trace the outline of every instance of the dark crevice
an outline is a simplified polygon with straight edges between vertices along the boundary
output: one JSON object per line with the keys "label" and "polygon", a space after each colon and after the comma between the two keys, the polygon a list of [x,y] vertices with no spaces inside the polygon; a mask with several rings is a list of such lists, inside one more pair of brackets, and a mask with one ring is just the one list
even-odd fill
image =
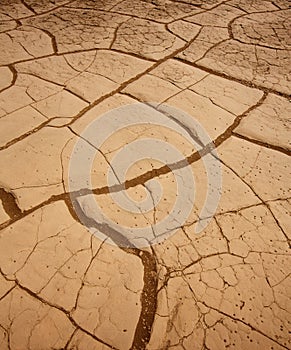
{"label": "dark crevice", "polygon": [[179,35],[175,33],[170,29],[168,24],[166,24],[165,27],[168,32],[181,40],[185,42],[186,42],[188,41],[184,38],[183,38]]}
{"label": "dark crevice", "polygon": [[95,228],[97,230],[101,232],[113,241],[116,245],[120,247],[124,250],[130,249],[137,250],[137,247],[125,236],[118,231],[111,227],[106,223],[98,223],[94,219],[89,217],[85,214],[78,201],[78,193],[70,193],[70,199],[72,203],[74,211],[75,211],[76,215],[74,215],[75,220],[77,218],[79,222],[87,227]]}
{"label": "dark crevice", "polygon": [[9,226],[19,220],[20,220],[36,211],[41,208],[52,203],[54,203],[60,200],[65,200],[68,195],[67,193],[65,193],[58,195],[54,195],[50,197],[50,198],[36,206],[32,208],[22,211],[19,208],[18,214],[13,216],[10,220],[9,220],[4,223],[0,224],[0,230],[1,230]]}
{"label": "dark crevice", "polygon": [[82,96],[73,91],[68,88],[64,88],[63,91],[67,91],[68,92],[76,97],[89,105],[90,105],[90,101],[86,99]]}
{"label": "dark crevice", "polygon": [[[0,89],[0,93],[1,93],[6,90],[13,86],[15,84],[17,77],[17,72],[15,68],[12,64],[11,64],[7,66],[5,66],[9,68],[12,74],[12,80],[9,86],[6,87],[1,90]],[[3,67],[5,67],[4,65]]]}
{"label": "dark crevice", "polygon": [[[131,52],[127,52],[120,49],[112,48],[113,49],[105,48],[92,48],[90,49],[86,49],[74,50],[63,52],[59,52],[56,54],[54,53],[45,55],[35,58],[31,58],[19,60],[14,61],[12,64],[15,65],[17,64],[31,62],[47,58],[59,56],[63,56],[73,54],[83,53],[95,51],[111,51],[122,54],[127,56],[131,56],[142,60],[151,62],[155,63],[158,62],[157,60],[139,55],[139,54]],[[1,66],[8,66],[6,65],[0,65]],[[43,30],[41,29],[37,27],[38,29]]]}
{"label": "dark crevice", "polygon": [[255,144],[260,146],[274,150],[280,152],[289,156],[291,156],[291,150],[283,147],[267,143],[259,140],[253,139],[235,132],[233,132],[233,135],[236,137],[244,140]]}
{"label": "dark crevice", "polygon": [[0,297],[0,301],[1,301],[11,292],[12,292],[13,289],[15,289],[16,285],[15,285],[12,287],[7,291]]}
{"label": "dark crevice", "polygon": [[157,270],[157,265],[155,257],[150,252],[139,249],[125,236],[105,223],[100,223],[93,219],[88,217],[84,212],[78,202],[78,195],[72,196],[71,194],[70,201],[71,203],[68,202],[68,196],[66,202],[68,207],[74,218],[83,225],[96,229],[101,232],[109,238],[122,250],[127,253],[134,255],[140,259],[143,265],[144,271],[143,279],[144,283],[143,289],[141,295],[141,313],[137,324],[133,341],[130,350],[144,350],[149,341],[157,307],[157,289],[158,285]]}
{"label": "dark crevice", "polygon": [[122,22],[119,24],[118,25],[115,29],[114,33],[113,38],[109,47],[110,51],[112,48],[112,47],[114,44],[116,40],[118,31],[121,26],[125,23],[126,23],[127,19],[125,22]]}
{"label": "dark crevice", "polygon": [[47,120],[42,123],[33,129],[10,141],[6,144],[4,146],[0,146],[0,151],[4,150],[15,144],[20,141],[21,141],[32,134],[36,133],[37,132],[47,125],[50,122],[57,118],[53,118],[48,120]]}
{"label": "dark crevice", "polygon": [[42,31],[50,37],[53,50],[54,54],[56,54],[57,56],[58,50],[56,39],[54,35],[47,30],[42,28],[35,27],[33,27]]}
{"label": "dark crevice", "polygon": [[78,330],[79,329],[75,329],[68,340],[63,349],[60,350],[68,350],[68,348],[73,338]]}
{"label": "dark crevice", "polygon": [[12,193],[7,190],[3,188],[0,188],[0,200],[2,201],[2,205],[5,211],[10,218],[13,219],[18,218],[21,213],[21,211],[17,203],[16,199]]}
{"label": "dark crevice", "polygon": [[73,198],[79,198],[92,193],[96,195],[105,194],[112,192],[116,192],[143,184],[152,179],[168,173],[175,169],[179,169],[187,166],[197,161],[207,154],[212,153],[213,150],[227,140],[233,135],[233,131],[239,124],[241,120],[253,110],[260,106],[268,95],[265,93],[257,103],[249,108],[242,114],[236,117],[233,123],[228,127],[224,133],[217,137],[214,141],[207,145],[201,150],[193,153],[184,159],[172,164],[167,164],[157,169],[153,169],[142,174],[121,184],[115,185],[110,187],[106,186],[98,188],[92,189],[85,188],[78,191],[58,195],[54,195],[47,200],[35,207],[25,211],[18,215],[18,217],[5,223],[0,225],[0,229],[6,227],[12,223],[28,215],[39,208],[59,200],[64,200],[66,203],[73,217],[77,219],[77,216],[72,205],[68,205],[71,201],[70,196]]}
{"label": "dark crevice", "polygon": [[28,4],[27,4],[25,0],[20,0],[23,5],[30,11],[35,15],[37,15],[37,14],[33,8],[33,7]]}
{"label": "dark crevice", "polygon": [[141,313],[136,328],[133,341],[130,350],[141,350],[145,349],[150,340],[153,325],[157,307],[158,284],[157,265],[155,258],[152,254],[146,251],[136,251],[135,254],[139,256],[143,264],[144,268],[144,276],[143,274],[144,285],[143,290],[141,296]]}
{"label": "dark crevice", "polygon": [[212,45],[209,49],[207,49],[201,57],[200,56],[198,60],[197,58],[197,61],[204,59],[207,54],[213,49],[214,49],[223,43],[227,42],[228,40],[229,42],[229,38],[227,38],[222,40],[221,40]]}

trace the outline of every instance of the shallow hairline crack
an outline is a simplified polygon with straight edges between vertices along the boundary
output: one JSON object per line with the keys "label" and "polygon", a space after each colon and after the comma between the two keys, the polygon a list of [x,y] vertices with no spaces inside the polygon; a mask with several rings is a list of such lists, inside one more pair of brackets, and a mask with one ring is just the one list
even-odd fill
{"label": "shallow hairline crack", "polygon": [[80,278],[81,282],[81,286],[78,291],[77,294],[76,298],[75,303],[72,309],[71,308],[71,313],[75,311],[77,307],[79,300],[80,294],[85,284],[85,280],[87,276],[87,274],[94,260],[97,256],[103,247],[104,243],[106,242],[108,238],[106,238],[102,241],[95,254],[93,254],[93,250],[92,243],[93,235],[91,235],[90,246],[91,253],[91,257],[90,261],[85,270],[83,274],[82,278]]}
{"label": "shallow hairline crack", "polygon": [[[233,316],[219,309],[212,306],[209,306],[206,302],[202,301],[199,302],[201,303],[208,308],[214,310],[220,314],[233,320],[241,323],[250,328],[251,328],[251,330],[256,332],[267,338],[277,344],[288,350],[288,347],[282,344],[277,340],[272,338],[272,337],[260,330],[255,327],[250,323],[246,322],[243,320]],[[188,285],[189,287],[189,284],[185,281]]]}
{"label": "shallow hairline crack", "polygon": [[[197,12],[199,13],[184,16],[183,18],[184,20],[185,18],[186,22],[188,17],[194,17],[198,15],[204,14],[213,10],[222,5],[223,5],[227,4],[225,5],[230,6],[226,3],[230,0],[226,0],[222,1],[218,3],[211,7],[207,8],[201,8],[201,12]],[[179,2],[181,1],[176,1]],[[203,4],[202,2],[202,4],[201,7]],[[193,22],[188,22],[191,23]],[[169,0],[171,1],[173,0]],[[183,3],[182,1],[181,3]],[[200,25],[199,23],[198,25]]]}
{"label": "shallow hairline crack", "polygon": [[75,1],[76,0],[71,0],[61,5],[55,7],[51,9],[47,10],[43,12],[37,12],[34,10],[29,10],[34,13],[31,14],[26,16],[20,17],[16,19],[12,18],[13,19],[16,21],[21,22],[19,21],[31,18],[36,18],[40,16],[45,15],[49,13],[53,12],[59,9],[60,8],[64,7],[69,4]]}
{"label": "shallow hairline crack", "polygon": [[242,85],[255,89],[259,90],[265,93],[272,93],[278,96],[280,96],[285,98],[289,100],[290,99],[290,95],[286,93],[259,85],[247,80],[240,79],[222,72],[214,70],[214,69],[206,67],[200,64],[199,63],[199,58],[196,62],[191,62],[186,59],[184,59],[180,57],[174,57],[173,59],[181,62],[189,66],[196,68],[213,75],[216,76],[223,78],[227,80],[236,82]]}
{"label": "shallow hairline crack", "polygon": [[[241,10],[247,13],[245,13],[234,18],[229,22],[227,26],[230,36],[230,38],[236,41],[240,42],[244,44],[249,44],[240,39],[236,38],[233,33],[233,27],[237,21],[244,17],[259,14],[267,14],[274,13],[287,10],[281,9],[266,11],[267,10],[262,11],[258,11],[252,12],[250,13],[240,9]],[[282,48],[270,47],[258,44],[250,43],[250,44],[272,49],[277,50],[285,50],[288,48]],[[227,6],[231,6],[233,5],[229,5]]]}
{"label": "shallow hairline crack", "polygon": [[[148,21],[162,25],[166,25],[183,19],[185,17],[190,16],[192,15],[186,14],[187,15],[182,15],[179,17],[175,18],[168,12],[164,9],[161,10],[172,19],[168,20],[170,21],[165,20],[157,21],[159,20],[153,18],[149,18],[143,15],[135,15],[129,14],[125,12],[113,10],[118,5],[124,1],[120,1],[120,2],[114,5],[111,9],[107,10],[102,9],[98,9],[98,11],[104,12],[110,14],[112,13],[124,16],[130,16],[129,20],[130,19],[141,19],[147,21]],[[93,10],[94,12],[94,8],[89,8],[89,10]],[[148,13],[149,12],[154,9],[148,9]],[[83,9],[79,7],[75,9]],[[193,7],[192,3],[187,5],[192,5]]]}
{"label": "shallow hairline crack", "polygon": [[98,152],[100,153],[100,154],[105,160],[108,165],[111,169],[120,186],[124,186],[123,185],[118,176],[118,175],[115,170],[113,166],[112,166],[105,153],[100,150],[102,149],[97,148],[94,144],[85,138],[81,135],[80,135],[76,132],[69,126],[68,125],[68,129],[75,135],[84,141]]}
{"label": "shallow hairline crack", "polygon": [[[287,349],[284,345],[280,343],[276,340],[272,338],[268,335],[251,325],[250,323],[246,322],[243,320],[233,316],[225,312],[224,312],[218,308],[213,307],[208,305],[206,302],[198,300],[201,303],[205,306],[210,309],[212,309],[225,316],[235,321],[241,322],[243,324],[251,328],[251,330],[258,332],[258,333],[281,346]],[[194,291],[189,283],[186,278],[186,275],[182,274],[182,277],[184,281],[185,281],[193,295],[195,299],[197,298]]]}
{"label": "shallow hairline crack", "polygon": [[21,284],[17,279],[12,279],[15,284],[15,285],[13,289],[17,287],[21,290],[35,299],[39,301],[43,304],[55,309],[65,314],[68,319],[75,328],[82,331],[91,337],[95,340],[109,347],[110,349],[119,350],[119,349],[107,343],[93,334],[92,334],[81,326],[75,320],[68,311],[61,307],[53,304],[46,300],[41,297],[26,287]]}
{"label": "shallow hairline crack", "polygon": [[217,159],[232,172],[250,189],[255,196],[255,197],[259,199],[262,204],[264,204],[268,211],[271,215],[279,228],[286,240],[290,248],[291,246],[290,240],[289,238],[283,229],[278,220],[275,216],[270,207],[267,201],[264,200],[255,190],[250,183],[240,176],[239,177],[239,173],[230,166],[232,165],[229,165],[224,161],[221,159]]}

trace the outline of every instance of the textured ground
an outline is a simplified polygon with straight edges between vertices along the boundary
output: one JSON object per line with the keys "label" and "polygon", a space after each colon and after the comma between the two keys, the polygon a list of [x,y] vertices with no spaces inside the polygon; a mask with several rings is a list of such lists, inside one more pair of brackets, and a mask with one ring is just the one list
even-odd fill
{"label": "textured ground", "polygon": [[[291,349],[290,214],[290,86],[291,10],[287,0],[154,0],[150,1],[112,0],[1,0],[0,11],[0,350],[76,349],[80,350],[119,349],[154,350]],[[92,235],[74,209],[70,195],[68,170],[73,148],[88,124],[109,110],[138,102],[157,102],[160,112],[166,104],[181,109],[202,124],[216,146],[222,174],[222,193],[215,215],[203,232],[196,234],[194,230],[206,191],[207,181],[201,157],[181,136],[158,125],[146,124],[120,130],[96,151],[92,176],[95,199],[116,224],[114,229],[89,217],[82,202],[87,193],[78,193],[73,203],[100,235]],[[175,176],[169,167],[154,159],[143,160],[131,166],[124,180],[130,196],[136,199],[150,193],[155,208],[153,212],[132,214],[119,208],[111,197],[105,174],[114,156],[130,142],[151,137],[163,140],[181,149],[189,164],[178,163],[192,171],[197,183],[197,202],[186,221],[166,241],[143,248],[112,245],[107,239],[121,227],[152,227],[168,213],[176,195]],[[163,190],[163,199],[157,204],[147,185],[152,178],[158,180]],[[206,146],[204,156],[210,152]]]}

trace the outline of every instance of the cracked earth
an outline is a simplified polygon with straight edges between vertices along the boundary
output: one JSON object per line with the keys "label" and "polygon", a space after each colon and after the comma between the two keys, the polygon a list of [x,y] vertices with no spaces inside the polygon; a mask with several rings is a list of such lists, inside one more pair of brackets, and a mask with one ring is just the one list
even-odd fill
{"label": "cracked earth", "polygon": [[[1,0],[0,7],[0,156],[0,350],[66,350],[151,350],[290,349],[291,310],[290,249],[290,121],[291,13],[289,0],[136,0]],[[153,124],[136,125],[118,131],[97,150],[90,144],[95,153],[91,176],[93,197],[116,225],[111,228],[105,221],[93,219],[84,204],[88,188],[70,194],[69,166],[74,146],[90,123],[110,110],[138,103],[144,103],[151,112],[166,115],[168,105],[184,111],[203,126],[214,143],[198,150],[178,133]],[[196,185],[195,203],[186,221],[167,240],[141,248],[131,244],[120,245],[120,227],[153,227],[168,214],[176,196],[175,173],[170,165],[153,159],[141,160],[129,168],[123,182],[110,187],[106,175],[115,156],[132,141],[154,138],[173,144],[184,156],[173,166],[192,170]],[[207,190],[207,177],[202,160],[210,154],[215,145],[222,174],[222,190],[218,206],[208,225],[198,234],[194,231]],[[117,206],[111,194],[123,191],[138,201],[150,195],[154,209],[150,212],[133,214]],[[154,180],[159,182],[163,192],[161,200],[157,201],[148,184]],[[88,228],[100,233],[94,236]]]}

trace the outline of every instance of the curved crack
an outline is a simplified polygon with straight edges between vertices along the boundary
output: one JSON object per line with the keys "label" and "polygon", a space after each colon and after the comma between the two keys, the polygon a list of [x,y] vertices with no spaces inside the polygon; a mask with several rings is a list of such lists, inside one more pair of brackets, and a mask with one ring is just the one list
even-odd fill
{"label": "curved crack", "polygon": [[122,250],[139,258],[143,264],[144,270],[143,280],[144,284],[141,296],[141,313],[137,324],[133,341],[130,350],[144,350],[149,341],[156,311],[157,303],[157,289],[158,285],[157,272],[157,264],[154,255],[149,252],[137,248],[129,239],[119,232],[105,223],[100,223],[89,217],[85,214],[77,200],[78,196],[77,196],[72,199],[72,204],[75,210],[74,213],[74,218],[87,227],[95,228],[109,238]]}

